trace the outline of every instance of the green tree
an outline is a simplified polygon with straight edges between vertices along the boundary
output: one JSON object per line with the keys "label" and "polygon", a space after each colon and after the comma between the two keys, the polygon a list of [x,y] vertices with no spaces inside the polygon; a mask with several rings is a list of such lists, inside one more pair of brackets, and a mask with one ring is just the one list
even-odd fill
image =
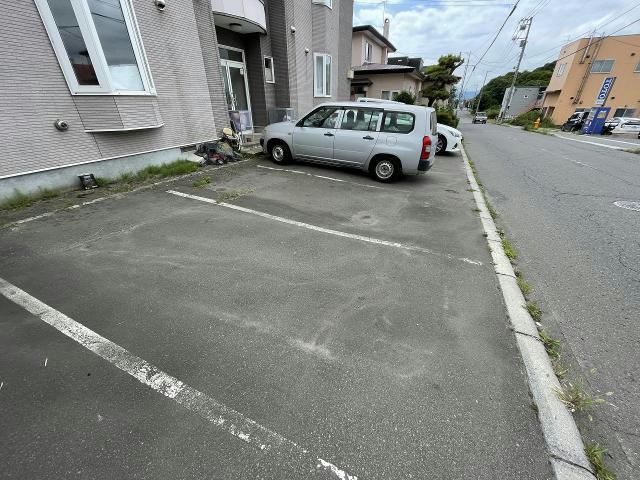
{"label": "green tree", "polygon": [[415,104],[416,98],[417,97],[410,92],[404,90],[397,93],[393,95],[393,100],[396,101],[411,105]]}
{"label": "green tree", "polygon": [[463,58],[458,55],[449,54],[440,57],[437,64],[425,67],[423,71],[424,76],[422,96],[428,98],[429,106],[433,106],[437,100],[446,100],[449,98],[451,89],[461,78],[452,74],[458,67],[464,63]]}
{"label": "green tree", "polygon": [[[482,90],[482,94],[481,105],[478,106],[478,110],[484,111],[496,108],[500,108],[505,91],[510,87],[513,77],[513,71],[506,74],[494,78],[487,83]],[[531,71],[526,71],[519,73],[517,81],[517,86],[537,86],[546,87],[550,80],[555,67],[555,62],[550,62]],[[478,100],[476,96],[473,105]]]}

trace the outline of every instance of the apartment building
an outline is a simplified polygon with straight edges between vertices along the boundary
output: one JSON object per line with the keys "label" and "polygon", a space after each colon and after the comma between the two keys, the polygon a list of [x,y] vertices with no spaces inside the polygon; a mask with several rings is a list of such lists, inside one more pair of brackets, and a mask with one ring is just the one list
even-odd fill
{"label": "apartment building", "polygon": [[398,57],[389,57],[389,53],[393,53],[397,50],[388,38],[390,24],[387,18],[384,24],[384,30],[382,34],[372,25],[353,26],[351,63],[354,77],[351,81],[351,99],[366,97],[388,99],[392,99],[395,94],[403,90],[411,92],[417,96],[420,94],[422,82],[422,59],[418,58]]}
{"label": "apartment building", "polygon": [[618,116],[640,116],[640,34],[618,36],[582,38],[562,47],[550,82],[547,88],[542,104],[543,115],[551,118],[555,124],[562,124],[575,111],[589,110],[594,107],[611,107],[609,117]]}
{"label": "apartment building", "polygon": [[232,119],[249,135],[272,121],[295,117],[323,101],[348,99],[353,0],[24,0],[6,3],[0,23],[0,56],[4,65],[0,77],[0,104],[3,114],[0,120],[0,199],[12,195],[16,189],[28,194],[42,188],[59,188],[77,185],[79,174],[88,173],[109,177],[187,156],[194,144],[217,138]]}

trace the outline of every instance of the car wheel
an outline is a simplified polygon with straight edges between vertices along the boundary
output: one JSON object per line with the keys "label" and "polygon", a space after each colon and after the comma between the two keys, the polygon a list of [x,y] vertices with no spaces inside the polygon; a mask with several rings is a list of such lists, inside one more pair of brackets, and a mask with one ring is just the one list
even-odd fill
{"label": "car wheel", "polygon": [[283,165],[287,164],[291,162],[291,155],[290,151],[288,147],[285,142],[279,141],[272,141],[270,145],[269,151],[271,159],[274,163],[278,164]]}
{"label": "car wheel", "polygon": [[400,167],[396,160],[390,157],[381,157],[374,161],[371,166],[371,175],[378,181],[386,183],[391,182],[397,178],[400,173]]}
{"label": "car wheel", "polygon": [[445,137],[441,134],[438,134],[438,138],[436,148],[436,154],[440,154],[440,153],[445,151],[447,146],[447,142]]}

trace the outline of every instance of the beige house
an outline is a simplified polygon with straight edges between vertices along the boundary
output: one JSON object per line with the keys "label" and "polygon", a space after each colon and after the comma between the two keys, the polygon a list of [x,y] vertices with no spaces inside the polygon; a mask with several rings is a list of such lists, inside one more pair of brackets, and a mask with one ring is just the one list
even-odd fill
{"label": "beige house", "polygon": [[363,97],[393,99],[393,95],[403,90],[408,91],[419,97],[422,84],[422,59],[403,57],[389,57],[389,53],[397,51],[388,39],[389,29],[389,20],[386,19],[383,35],[371,25],[353,26],[352,43],[352,62],[353,78],[351,82],[351,100]]}
{"label": "beige house", "polygon": [[[622,36],[582,38],[562,47],[554,72],[545,94],[542,104],[543,115],[551,118],[556,125],[566,121],[568,117],[576,111],[590,110],[593,106],[602,106],[611,107],[609,117],[617,116],[640,117],[640,46],[640,34]],[[613,85],[605,98],[597,99],[606,80],[614,77]]]}

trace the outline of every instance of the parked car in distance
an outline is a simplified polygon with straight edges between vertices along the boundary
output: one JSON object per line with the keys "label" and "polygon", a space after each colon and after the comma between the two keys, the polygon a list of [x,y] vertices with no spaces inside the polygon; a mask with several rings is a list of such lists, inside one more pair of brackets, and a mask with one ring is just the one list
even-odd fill
{"label": "parked car in distance", "polygon": [[476,112],[472,120],[472,123],[479,123],[486,124],[488,118],[485,112]]}
{"label": "parked car in distance", "polygon": [[331,165],[354,167],[369,172],[377,181],[388,182],[395,180],[402,174],[423,174],[433,166],[437,139],[437,121],[435,108],[398,103],[382,102],[331,102],[318,105],[297,122],[281,122],[268,125],[264,130],[263,148],[276,164],[284,164],[294,160],[299,160]]}
{"label": "parked car in distance", "polygon": [[584,122],[589,115],[589,111],[574,112],[561,127],[561,130],[566,132],[579,131],[583,128]]}
{"label": "parked car in distance", "polygon": [[462,133],[458,130],[445,124],[437,123],[437,132],[438,136],[435,154],[440,154],[444,152],[455,152],[459,151],[460,144],[462,141]]}
{"label": "parked car in distance", "polygon": [[612,121],[605,122],[603,130],[603,134],[633,134],[640,133],[640,118],[619,117],[615,117],[610,120]]}

